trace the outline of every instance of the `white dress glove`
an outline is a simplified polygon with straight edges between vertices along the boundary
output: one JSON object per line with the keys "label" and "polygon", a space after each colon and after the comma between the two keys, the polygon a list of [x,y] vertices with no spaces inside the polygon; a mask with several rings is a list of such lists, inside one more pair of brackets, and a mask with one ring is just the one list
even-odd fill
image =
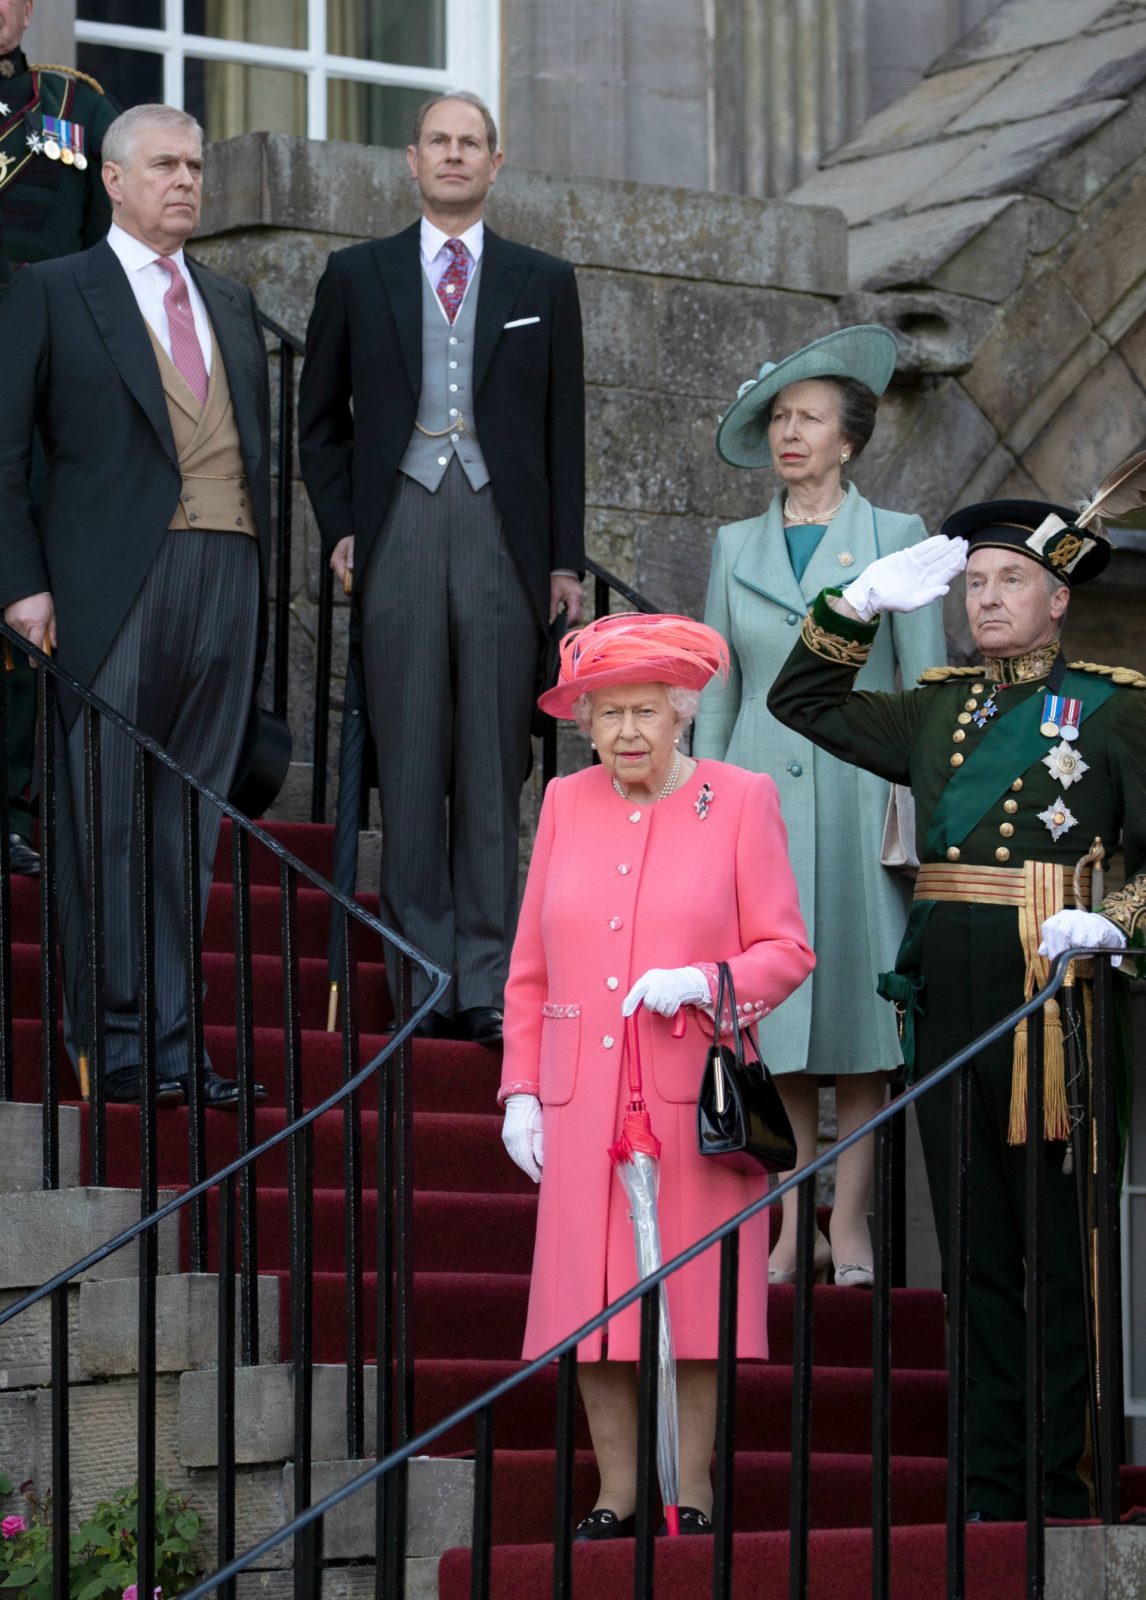
{"label": "white dress glove", "polygon": [[648,1009],[665,1016],[674,1016],[683,1004],[711,1004],[711,996],[707,979],[698,968],[690,966],[676,969],[649,969],[636,981],[622,1003],[622,1014],[627,1017],[643,1002]]}
{"label": "white dress glove", "polygon": [[857,614],[862,621],[869,622],[879,611],[912,612],[946,594],[952,579],[966,567],[967,540],[934,535],[908,548],[881,558],[870,564],[842,593],[842,598]]}
{"label": "white dress glove", "polygon": [[[1067,909],[1050,916],[1042,923],[1039,955],[1052,959],[1070,948],[1097,948],[1113,950],[1125,950],[1127,941],[1123,931],[1106,917],[1096,913]],[[1121,964],[1121,958],[1115,957],[1110,964],[1116,967]]]}
{"label": "white dress glove", "polygon": [[517,1166],[536,1183],[540,1181],[543,1158],[542,1106],[537,1096],[525,1093],[516,1093],[508,1096],[505,1102],[505,1114],[502,1132],[502,1140],[508,1153]]}

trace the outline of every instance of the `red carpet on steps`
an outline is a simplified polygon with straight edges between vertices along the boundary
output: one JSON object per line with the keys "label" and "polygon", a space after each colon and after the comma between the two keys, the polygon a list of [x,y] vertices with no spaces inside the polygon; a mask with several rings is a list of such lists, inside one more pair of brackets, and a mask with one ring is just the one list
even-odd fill
{"label": "red carpet on steps", "polygon": [[[524,1321],[537,1192],[503,1152],[496,1100],[499,1053],[469,1045],[420,1041],[415,1047],[414,1090],[416,1426],[423,1430],[516,1369]],[[864,1291],[816,1288],[811,1560],[813,1600],[866,1598],[869,1564],[871,1409],[871,1300]],[[893,1297],[892,1439],[895,1595],[905,1600],[943,1595],[945,1424],[944,1319],[938,1294],[898,1290]],[[780,1286],[768,1297],[772,1360],[738,1368],[735,1594],[765,1600],[787,1596],[788,1451],[791,1401],[792,1290]],[[500,1600],[548,1596],[556,1387],[552,1368],[513,1392],[496,1409],[494,1594]],[[284,1125],[280,898],[277,861],[259,845],[251,849],[256,1074],[271,1093],[257,1120],[260,1139]],[[315,1129],[315,1359],[337,1364],[346,1353],[342,1117],[335,1112]],[[298,933],[302,962],[302,1056],[306,1103],[314,1105],[343,1081],[342,1037],[326,1034],[328,906],[321,892],[300,885]],[[233,1073],[234,960],[229,828],[224,828],[207,918],[205,953],[207,1043],[214,1065],[224,1076]],[[38,890],[30,880],[13,879],[16,1096],[40,1099]],[[259,1162],[259,1267],[281,1281],[281,1354],[289,1356],[289,1234],[285,1146]],[[1022,1530],[977,1528],[968,1539],[969,1595],[1007,1600],[1022,1593]],[[360,1062],[381,1050],[389,1012],[381,950],[370,935],[360,935]],[[707,1540],[658,1544],[658,1600],[692,1600],[709,1590]],[[575,1562],[576,1593],[598,1600],[631,1594],[632,1545],[579,1548]],[[109,1182],[129,1187],[138,1183],[138,1116],[128,1107],[109,1107]],[[370,1089],[362,1108],[366,1265],[372,1264],[376,1228],[377,1090]],[[160,1182],[177,1189],[188,1182],[187,1113],[181,1110],[159,1116]],[[271,830],[285,846],[322,873],[330,871],[330,829],[283,824]],[[593,1503],[594,1476],[584,1418],[578,1417],[575,1495],[579,1515]],[[211,1168],[237,1153],[235,1118],[213,1111],[207,1118]],[[468,1557],[455,1551],[442,1562],[442,1600],[468,1595]],[[467,1451],[473,1436],[467,1425],[440,1438],[434,1453]],[[365,1283],[368,1351],[374,1351],[374,1274]],[[209,1248],[215,1261],[214,1207]]]}

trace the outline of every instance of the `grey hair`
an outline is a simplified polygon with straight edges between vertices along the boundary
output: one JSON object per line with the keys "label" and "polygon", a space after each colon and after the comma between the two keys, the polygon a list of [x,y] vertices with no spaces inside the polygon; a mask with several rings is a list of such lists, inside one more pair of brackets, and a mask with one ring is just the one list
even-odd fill
{"label": "grey hair", "polygon": [[495,155],[498,150],[498,130],[493,116],[485,102],[476,94],[469,91],[457,90],[437,94],[425,100],[419,107],[415,116],[412,142],[415,146],[419,145],[425,118],[435,106],[445,102],[457,101],[478,109],[484,121],[488,145],[491,155]]}
{"label": "grey hair", "polygon": [[1049,593],[1053,595],[1061,588],[1070,588],[1068,580],[1043,565],[1042,569]]}
{"label": "grey hair", "polygon": [[146,126],[163,126],[188,134],[193,134],[202,147],[204,137],[202,128],[195,118],[183,110],[164,104],[145,104],[135,106],[123,112],[112,122],[103,136],[101,151],[103,161],[125,167],[129,165],[140,131]]}
{"label": "grey hair", "polygon": [[[691,725],[697,713],[700,697],[700,690],[671,685],[664,685],[670,706],[682,731]],[[575,700],[572,707],[572,715],[582,736],[588,738],[592,715],[593,692],[586,692]]]}

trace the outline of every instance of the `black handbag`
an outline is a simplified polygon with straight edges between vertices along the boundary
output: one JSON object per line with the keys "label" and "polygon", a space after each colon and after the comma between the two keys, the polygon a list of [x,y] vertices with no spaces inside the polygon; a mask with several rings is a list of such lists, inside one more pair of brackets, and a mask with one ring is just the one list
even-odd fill
{"label": "black handbag", "polygon": [[[762,1169],[768,1172],[788,1172],[796,1166],[795,1136],[773,1078],[763,1061],[751,1029],[740,1024],[732,976],[727,963],[720,963],[716,1013],[716,1037],[708,1050],[697,1105],[697,1130],[700,1155],[719,1161],[733,1171],[751,1175]],[[733,1045],[720,1043],[720,1020],[725,1014],[726,999],[731,1016]],[[744,1042],[746,1036],[754,1059],[746,1059]]]}

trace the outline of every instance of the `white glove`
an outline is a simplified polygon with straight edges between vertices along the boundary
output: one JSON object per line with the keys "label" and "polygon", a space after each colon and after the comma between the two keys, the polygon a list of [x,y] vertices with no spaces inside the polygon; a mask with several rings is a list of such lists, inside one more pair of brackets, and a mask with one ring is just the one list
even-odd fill
{"label": "white glove", "polygon": [[[1115,924],[1101,914],[1067,909],[1050,916],[1042,923],[1039,955],[1052,959],[1070,948],[1098,948],[1112,950],[1125,950],[1127,941],[1123,931]],[[1112,958],[1111,966],[1118,967],[1121,963],[1121,957]]]}
{"label": "white glove", "polygon": [[525,1093],[515,1093],[506,1098],[502,1140],[509,1155],[518,1167],[537,1184],[540,1180],[543,1158],[542,1106],[537,1096]]}
{"label": "white glove", "polygon": [[622,1014],[627,1017],[643,1002],[648,1009],[665,1016],[674,1016],[683,1004],[711,1004],[710,988],[704,975],[698,968],[689,966],[676,969],[649,969],[636,981],[622,1003]]}
{"label": "white glove", "polygon": [[842,593],[842,598],[857,614],[862,621],[869,622],[879,611],[912,612],[946,594],[953,578],[965,569],[968,549],[966,540],[934,535],[908,548],[881,558],[870,564]]}

